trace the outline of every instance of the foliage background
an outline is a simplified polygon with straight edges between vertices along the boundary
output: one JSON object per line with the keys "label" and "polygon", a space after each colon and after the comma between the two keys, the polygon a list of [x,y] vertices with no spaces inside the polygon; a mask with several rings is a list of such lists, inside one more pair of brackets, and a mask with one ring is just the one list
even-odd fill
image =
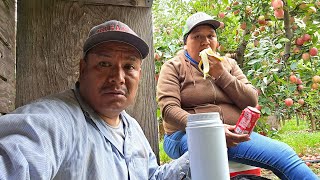
{"label": "foliage background", "polygon": [[[237,1],[221,0],[217,1],[209,0],[155,0],[153,7],[154,40],[156,72],[156,79],[163,62],[173,57],[177,51],[183,48],[182,30],[187,17],[196,12],[202,11],[214,17],[225,25],[217,30],[220,46],[218,49],[220,54],[235,58],[248,78],[258,90],[259,96],[259,104],[263,116],[268,116],[272,115],[276,116],[278,120],[284,120],[296,117],[298,124],[301,119],[307,120],[312,130],[320,129],[320,98],[319,87],[312,88],[312,77],[316,75],[320,75],[320,66],[319,55],[313,56],[308,60],[302,60],[302,54],[309,52],[309,49],[313,47],[320,49],[319,38],[320,40],[320,5],[319,1],[313,0],[304,1],[298,0],[294,1],[290,0],[285,0],[283,8],[284,12],[284,17],[280,19],[276,18],[270,0],[255,0]],[[296,45],[296,39],[303,36],[305,34],[309,34],[312,39],[301,45]],[[265,134],[272,133],[266,124],[261,124],[259,130]],[[301,83],[292,83],[289,78],[292,74],[302,81]],[[292,106],[288,107],[283,101],[287,98],[292,98],[294,102]],[[265,23],[258,23],[259,16],[264,16]],[[298,103],[298,99],[303,99],[305,103],[302,105]],[[242,23],[246,23],[246,28],[241,27]],[[303,86],[302,90],[298,90],[299,85]],[[158,111],[159,122],[161,120],[161,116]]]}

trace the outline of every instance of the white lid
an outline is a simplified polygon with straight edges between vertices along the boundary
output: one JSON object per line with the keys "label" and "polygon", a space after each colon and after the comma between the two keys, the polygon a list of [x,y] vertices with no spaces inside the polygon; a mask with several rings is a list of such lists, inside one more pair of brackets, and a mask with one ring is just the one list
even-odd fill
{"label": "white lid", "polygon": [[222,122],[220,118],[220,114],[217,112],[214,112],[210,113],[204,113],[192,114],[188,115],[187,120],[187,127],[194,126],[199,126],[215,124],[222,124]]}

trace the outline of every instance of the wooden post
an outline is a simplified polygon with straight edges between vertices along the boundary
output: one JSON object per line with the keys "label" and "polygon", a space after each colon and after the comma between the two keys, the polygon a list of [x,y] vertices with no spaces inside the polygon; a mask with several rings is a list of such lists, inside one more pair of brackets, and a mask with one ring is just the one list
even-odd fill
{"label": "wooden post", "polygon": [[16,107],[14,105],[15,101],[15,46],[15,4],[15,0],[0,0],[0,114],[7,113],[11,111]]}
{"label": "wooden post", "polygon": [[16,105],[20,106],[30,101],[40,97],[67,89],[72,88],[78,77],[78,68],[79,60],[82,56],[82,47],[85,39],[91,27],[107,20],[115,19],[126,23],[146,41],[150,47],[150,54],[143,62],[143,73],[138,92],[135,104],[127,110],[139,122],[155,153],[158,158],[158,135],[156,114],[155,85],[155,75],[153,58],[152,31],[152,16],[150,7],[123,6],[125,4],[115,5],[105,5],[102,0],[98,5],[95,1],[83,0],[76,1],[68,0],[48,0],[44,1],[34,0],[18,0],[17,45],[17,94]]}

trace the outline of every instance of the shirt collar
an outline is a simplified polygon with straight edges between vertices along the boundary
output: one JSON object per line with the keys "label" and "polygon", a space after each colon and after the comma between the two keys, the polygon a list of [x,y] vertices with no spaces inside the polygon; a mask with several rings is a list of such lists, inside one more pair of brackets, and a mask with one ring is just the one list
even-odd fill
{"label": "shirt collar", "polygon": [[185,50],[184,53],[187,59],[193,64],[197,66],[198,66],[199,63],[195,60],[188,54],[187,50]]}

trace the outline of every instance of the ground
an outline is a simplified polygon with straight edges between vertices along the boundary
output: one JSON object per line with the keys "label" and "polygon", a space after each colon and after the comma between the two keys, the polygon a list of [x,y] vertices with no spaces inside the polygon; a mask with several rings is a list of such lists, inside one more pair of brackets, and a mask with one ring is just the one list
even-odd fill
{"label": "ground", "polygon": [[[307,152],[311,153],[307,155],[300,155],[301,158],[305,161],[311,161],[315,163],[306,162],[306,163],[310,168],[313,172],[315,172],[320,178],[320,156],[318,152],[320,151],[320,146],[319,148],[311,149]],[[261,170],[261,176],[267,178],[271,179],[272,180],[279,180],[279,178],[273,174],[270,170],[262,169]]]}

